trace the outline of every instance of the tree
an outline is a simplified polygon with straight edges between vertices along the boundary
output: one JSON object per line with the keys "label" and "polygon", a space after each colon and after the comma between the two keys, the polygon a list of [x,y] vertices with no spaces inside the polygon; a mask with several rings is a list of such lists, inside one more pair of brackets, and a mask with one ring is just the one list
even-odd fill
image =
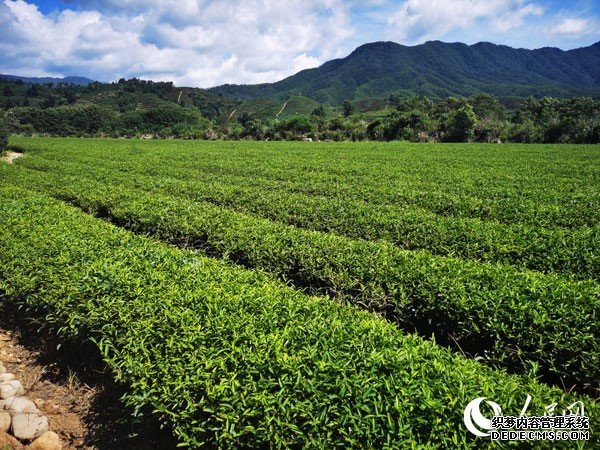
{"label": "tree", "polygon": [[17,105],[15,101],[11,98],[8,98],[3,101],[3,106],[5,109],[9,109],[14,107]]}
{"label": "tree", "polygon": [[14,95],[13,91],[12,90],[9,86],[5,86],[3,90],[3,96],[6,97],[10,97]]}
{"label": "tree", "polygon": [[482,93],[471,97],[469,101],[478,120],[495,121],[505,120],[505,108],[501,105],[496,97],[486,93]]}
{"label": "tree", "polygon": [[9,136],[9,132],[8,128],[6,124],[6,117],[4,116],[0,116],[0,153],[4,151],[8,145]]}
{"label": "tree", "polygon": [[530,143],[538,141],[538,131],[536,126],[531,119],[526,119],[521,121],[521,123],[515,125],[511,133],[510,138],[511,142],[526,143]]}
{"label": "tree", "polygon": [[55,105],[56,107],[56,98],[52,94],[48,94],[48,95],[41,103],[41,107],[45,109],[54,107]]}
{"label": "tree", "polygon": [[344,100],[342,107],[343,109],[343,113],[344,117],[348,117],[354,113],[354,105],[348,100]]}
{"label": "tree", "polygon": [[65,98],[67,102],[67,104],[72,105],[76,103],[77,99],[75,93],[72,91],[70,90],[65,92]]}
{"label": "tree", "polygon": [[310,133],[313,131],[313,126],[309,118],[303,115],[296,115],[282,121],[276,127],[278,131],[284,131],[289,132],[297,136],[298,135]]}
{"label": "tree", "polygon": [[34,84],[28,88],[26,92],[26,96],[32,98],[38,97],[41,93],[41,90],[39,86],[40,85]]}
{"label": "tree", "polygon": [[326,113],[324,108],[323,105],[319,105],[318,107],[314,108],[311,114],[312,115],[314,116],[323,118],[326,117]]}
{"label": "tree", "polygon": [[254,139],[260,140],[265,138],[267,131],[267,127],[261,120],[257,119],[253,119],[244,123],[244,127],[245,131],[244,135],[250,137]]}
{"label": "tree", "polygon": [[137,104],[135,98],[132,94],[121,92],[119,92],[118,96],[116,101],[119,112],[123,113],[136,110]]}
{"label": "tree", "polygon": [[383,139],[385,129],[383,124],[381,120],[377,120],[367,125],[366,133],[369,139],[378,140]]}
{"label": "tree", "polygon": [[391,112],[386,119],[383,126],[383,137],[387,140],[403,139],[408,140],[418,140],[418,133],[428,130],[429,119],[426,113],[418,110],[414,110],[404,112],[394,111]]}
{"label": "tree", "polygon": [[447,140],[453,142],[465,142],[472,138],[474,134],[476,122],[476,117],[471,106],[469,104],[461,107],[455,112],[451,118],[446,139]]}

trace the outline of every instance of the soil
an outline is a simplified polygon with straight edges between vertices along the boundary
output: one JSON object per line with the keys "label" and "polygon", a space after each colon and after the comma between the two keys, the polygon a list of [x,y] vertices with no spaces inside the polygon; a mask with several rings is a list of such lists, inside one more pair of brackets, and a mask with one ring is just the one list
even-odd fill
{"label": "soil", "polygon": [[23,156],[23,153],[8,151],[5,156],[2,156],[1,160],[11,164],[14,160]]}
{"label": "soil", "polygon": [[39,355],[37,351],[29,349],[19,344],[19,336],[0,326],[0,360],[9,372],[14,373],[24,386],[28,398],[33,401],[43,414],[48,417],[51,430],[59,434],[63,443],[69,443],[64,447],[69,449],[92,448],[85,446],[85,437],[87,433],[87,429],[84,419],[86,412],[90,410],[92,401],[95,394],[95,388],[79,383],[75,376],[70,377],[65,383],[56,383],[47,378],[53,368],[38,363]]}
{"label": "soil", "polygon": [[176,443],[170,430],[160,430],[153,418],[141,423],[133,422],[131,416],[119,400],[124,392],[123,388],[114,384],[107,370],[98,360],[97,356],[90,358],[90,349],[57,348],[57,342],[42,335],[15,319],[15,312],[7,312],[3,305],[0,309],[0,362],[21,381],[25,389],[25,396],[35,402],[40,411],[49,418],[49,429],[59,435],[63,443],[63,450],[104,450],[123,449],[140,450],[161,449],[170,450],[175,448]]}

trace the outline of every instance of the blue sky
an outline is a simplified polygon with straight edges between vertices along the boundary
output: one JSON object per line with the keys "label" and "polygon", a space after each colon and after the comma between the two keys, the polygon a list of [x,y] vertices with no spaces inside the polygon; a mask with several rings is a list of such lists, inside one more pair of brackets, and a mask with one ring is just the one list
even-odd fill
{"label": "blue sky", "polygon": [[303,69],[317,66],[330,59],[344,56],[363,43],[381,40],[390,40],[406,45],[415,45],[431,40],[472,44],[481,41],[526,48],[553,46],[567,50],[600,42],[600,0],[577,0],[568,2],[551,0],[294,0],[0,0],[0,72],[36,76],[82,75],[105,82],[132,76],[173,81],[177,84],[205,87],[226,83],[251,83],[275,81]]}

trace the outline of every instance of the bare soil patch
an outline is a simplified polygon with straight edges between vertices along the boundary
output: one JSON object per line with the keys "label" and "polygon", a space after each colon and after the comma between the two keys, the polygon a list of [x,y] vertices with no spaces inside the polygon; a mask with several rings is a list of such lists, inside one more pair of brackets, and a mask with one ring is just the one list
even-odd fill
{"label": "bare soil patch", "polygon": [[11,165],[14,160],[23,156],[23,153],[14,152],[12,151],[7,151],[5,155],[1,157],[2,161],[5,161]]}
{"label": "bare soil patch", "polygon": [[170,430],[160,430],[156,421],[150,419],[145,422],[135,422],[120,400],[124,392],[123,388],[114,384],[108,372],[89,349],[61,347],[57,350],[58,342],[51,338],[45,337],[15,318],[16,312],[7,312],[5,306],[0,306],[0,363],[21,381],[28,397],[49,420],[49,429],[59,435],[63,444],[63,450],[106,450],[121,449],[142,450],[159,449],[172,450],[177,445]]}

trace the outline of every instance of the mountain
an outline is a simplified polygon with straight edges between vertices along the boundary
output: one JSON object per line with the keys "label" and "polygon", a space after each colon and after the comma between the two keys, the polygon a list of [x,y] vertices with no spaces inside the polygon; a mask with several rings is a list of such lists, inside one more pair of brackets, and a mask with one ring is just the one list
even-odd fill
{"label": "mountain", "polygon": [[391,42],[378,42],[362,45],[345,58],[332,60],[317,68],[304,70],[279,82],[253,85],[224,85],[211,88],[212,92],[242,100],[265,98],[282,98],[292,95],[302,95],[323,103],[339,104],[345,99],[355,100],[386,97],[393,93],[405,95],[424,95],[440,98],[451,96],[468,96],[476,93],[485,92],[501,97],[552,96],[560,97],[587,96],[600,96],[600,41],[592,46],[566,51],[548,47],[533,50],[519,49],[483,42],[472,45],[431,41],[420,45],[410,47]]}
{"label": "mountain", "polygon": [[21,76],[4,74],[0,74],[0,79],[16,80],[20,80],[27,84],[46,84],[50,83],[55,84],[62,83],[69,84],[82,85],[82,86],[89,85],[95,81],[84,77],[72,76],[68,76],[63,78],[45,77],[25,77]]}

